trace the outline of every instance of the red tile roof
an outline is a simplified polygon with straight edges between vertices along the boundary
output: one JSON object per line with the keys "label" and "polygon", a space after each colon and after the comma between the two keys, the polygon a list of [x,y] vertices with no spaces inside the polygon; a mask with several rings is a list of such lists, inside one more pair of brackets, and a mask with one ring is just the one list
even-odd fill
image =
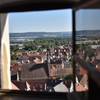
{"label": "red tile roof", "polygon": [[11,71],[16,70],[22,70],[22,67],[20,66],[13,66],[15,67],[10,67],[10,69]]}
{"label": "red tile roof", "polygon": [[30,88],[30,86],[26,80],[26,88]]}
{"label": "red tile roof", "polygon": [[23,64],[22,67],[21,76],[21,80],[27,80],[40,79],[47,79],[49,76],[48,72],[49,74],[47,64],[41,64],[43,63],[39,64],[33,63],[31,64]]}
{"label": "red tile roof", "polygon": [[41,60],[37,58],[34,60],[32,60],[36,63],[41,63]]}
{"label": "red tile roof", "polygon": [[27,80],[23,81],[12,81],[14,85],[15,84],[20,90],[25,90],[26,88],[30,88],[33,92],[33,90],[36,91],[40,91],[41,89],[44,90],[45,86],[45,84],[46,80],[30,80],[32,81],[29,80],[25,81]]}
{"label": "red tile roof", "polygon": [[68,89],[71,87],[71,80],[63,80],[64,84],[66,85]]}
{"label": "red tile roof", "polygon": [[63,75],[67,75],[72,73],[72,68],[61,68],[57,69],[51,69],[51,76],[56,76]]}
{"label": "red tile roof", "polygon": [[30,56],[39,56],[39,54],[33,53],[31,54],[28,55]]}
{"label": "red tile roof", "polygon": [[80,70],[78,74],[79,75],[81,75],[88,74],[86,70],[82,68],[80,68]]}
{"label": "red tile roof", "polygon": [[86,88],[80,85],[76,84],[76,90],[77,92],[86,91],[88,89],[84,89]]}
{"label": "red tile roof", "polygon": [[85,75],[77,75],[79,83],[83,86],[84,86],[87,81],[88,83],[88,78],[87,74],[83,74]]}
{"label": "red tile roof", "polygon": [[11,60],[10,64],[12,65],[10,66],[14,66],[18,63],[17,62],[16,60]]}
{"label": "red tile roof", "polygon": [[12,90],[20,90],[17,86],[12,83],[11,82],[12,88]]}
{"label": "red tile roof", "polygon": [[43,55],[35,53],[32,53],[28,55],[31,56],[40,57],[44,57],[46,55]]}

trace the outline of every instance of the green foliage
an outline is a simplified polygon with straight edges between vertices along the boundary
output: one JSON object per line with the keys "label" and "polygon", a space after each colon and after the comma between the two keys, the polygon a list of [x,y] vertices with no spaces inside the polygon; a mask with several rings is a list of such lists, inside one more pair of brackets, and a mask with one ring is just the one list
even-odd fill
{"label": "green foliage", "polygon": [[90,50],[89,51],[85,53],[84,58],[88,57],[91,58],[94,56],[95,56],[94,51]]}
{"label": "green foliage", "polygon": [[23,42],[23,46],[24,48],[23,49],[19,49],[19,47],[17,46],[11,46],[10,48],[11,52],[23,52],[27,50],[30,51],[34,50],[38,50],[38,46],[41,46],[41,50],[39,50],[39,52],[43,49],[48,48],[48,46],[52,47],[56,47],[64,44],[67,44],[69,39],[68,37],[48,37],[44,38],[39,38],[32,41]]}
{"label": "green foliage", "polygon": [[38,50],[38,52],[42,52],[43,51],[40,47]]}
{"label": "green foliage", "polygon": [[100,38],[100,36],[91,36],[87,38],[90,40],[96,40]]}
{"label": "green foliage", "polygon": [[71,56],[71,59],[69,59],[69,62],[72,66],[73,61]]}
{"label": "green foliage", "polygon": [[76,44],[76,49],[85,49],[89,48],[88,44]]}
{"label": "green foliage", "polygon": [[18,49],[14,52],[25,52],[25,50],[23,49]]}
{"label": "green foliage", "polygon": [[15,60],[19,57],[15,54],[11,55],[11,60]]}
{"label": "green foliage", "polygon": [[25,50],[23,49],[19,49],[19,47],[17,46],[10,46],[10,51],[13,52],[25,52]]}
{"label": "green foliage", "polygon": [[23,42],[23,45],[25,50],[30,50],[28,51],[33,50],[37,50],[39,45],[40,47],[41,45],[41,49],[47,48],[50,44],[51,47],[54,47],[68,43],[67,39],[69,38],[65,37],[55,37],[57,38],[53,37],[47,37],[45,38],[39,38],[33,41]]}
{"label": "green foliage", "polygon": [[10,46],[10,50],[11,52],[15,52],[16,51],[18,47],[16,46]]}
{"label": "green foliage", "polygon": [[61,75],[55,78],[57,79],[68,80],[72,80],[73,76],[73,74],[68,74],[70,75]]}

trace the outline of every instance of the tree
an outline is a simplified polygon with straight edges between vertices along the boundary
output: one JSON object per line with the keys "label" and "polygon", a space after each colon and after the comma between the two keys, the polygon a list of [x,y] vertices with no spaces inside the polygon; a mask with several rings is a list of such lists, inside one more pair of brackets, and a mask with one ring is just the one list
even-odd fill
{"label": "tree", "polygon": [[11,55],[11,60],[15,60],[19,57],[15,54]]}
{"label": "tree", "polygon": [[61,75],[55,78],[57,79],[68,80],[72,80],[73,76],[73,74],[70,74],[66,75]]}
{"label": "tree", "polygon": [[65,80],[72,80],[73,78],[73,74],[70,74],[66,76]]}
{"label": "tree", "polygon": [[[48,45],[52,45],[50,46],[55,47],[68,43],[67,38],[68,37],[47,37],[45,38],[39,38],[32,41],[23,42],[23,50],[29,50],[29,51],[33,50],[37,50],[37,46],[41,46],[41,49],[44,49],[48,47]],[[16,52],[17,51],[18,53],[19,49],[18,51],[19,47],[17,46],[11,46],[11,52]]]}
{"label": "tree", "polygon": [[94,51],[90,50],[86,53],[85,54],[84,56],[85,60],[87,56],[88,57],[91,59],[94,55],[95,57]]}
{"label": "tree", "polygon": [[10,50],[11,52],[15,52],[17,48],[17,46],[10,46]]}
{"label": "tree", "polygon": [[89,48],[88,44],[76,44],[76,49],[85,49]]}
{"label": "tree", "polygon": [[38,52],[42,52],[43,51],[40,47],[38,50]]}

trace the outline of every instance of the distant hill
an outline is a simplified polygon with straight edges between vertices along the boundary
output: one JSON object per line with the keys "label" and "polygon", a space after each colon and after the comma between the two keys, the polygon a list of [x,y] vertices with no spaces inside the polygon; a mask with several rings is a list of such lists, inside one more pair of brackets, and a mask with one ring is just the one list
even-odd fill
{"label": "distant hill", "polygon": [[91,35],[93,36],[96,35],[94,36],[99,35],[100,37],[100,30],[82,30],[80,31],[76,31],[76,34],[79,35],[89,35],[90,36]]}
{"label": "distant hill", "polygon": [[[49,37],[63,37],[72,36],[72,32],[26,32],[24,33],[10,33],[10,37],[31,37],[36,38]],[[79,35],[93,36],[98,36],[99,35],[100,37],[100,30],[79,30],[81,31],[76,31],[76,34]]]}
{"label": "distant hill", "polygon": [[38,38],[43,37],[60,37],[71,36],[71,32],[27,32],[25,33],[10,33],[10,37],[34,37]]}

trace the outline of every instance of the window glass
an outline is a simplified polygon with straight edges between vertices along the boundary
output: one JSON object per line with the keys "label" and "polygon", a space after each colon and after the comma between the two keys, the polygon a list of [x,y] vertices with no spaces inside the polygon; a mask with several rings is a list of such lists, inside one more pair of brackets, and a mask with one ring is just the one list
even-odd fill
{"label": "window glass", "polygon": [[37,91],[58,92],[72,92],[73,90],[72,77],[73,77],[72,70],[72,14],[71,9],[65,9],[63,10],[44,11],[32,12],[13,13],[9,13],[9,17],[10,35],[10,40],[11,66],[10,64],[11,75],[12,89],[22,90],[29,91]]}
{"label": "window glass", "polygon": [[[91,66],[92,67],[93,67],[99,71],[100,67],[99,65],[100,61],[100,55],[99,57],[100,53],[100,19],[99,21],[100,15],[100,10],[98,9],[81,9],[76,12],[76,54],[82,59],[86,62],[90,64]],[[88,81],[87,74],[89,74],[85,71],[87,70],[82,69],[80,65],[77,64],[76,67],[77,65],[77,76],[79,81],[81,85],[85,87],[87,90],[88,88]]]}

